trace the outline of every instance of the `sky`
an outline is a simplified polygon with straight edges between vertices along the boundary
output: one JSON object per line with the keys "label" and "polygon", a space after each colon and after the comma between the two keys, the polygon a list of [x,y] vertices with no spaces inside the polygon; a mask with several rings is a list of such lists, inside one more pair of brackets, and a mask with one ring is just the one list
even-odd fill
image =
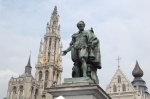
{"label": "sky", "polygon": [[[71,40],[72,34],[78,31],[76,25],[80,20],[84,21],[86,25],[85,29],[87,30],[93,27],[94,32],[100,41],[101,59],[102,65],[102,69],[98,70],[97,74],[99,78],[100,86],[105,90],[112,78],[118,68],[117,56],[121,57],[120,63],[120,67],[130,82],[134,79],[132,75],[132,71],[134,68],[136,61],[137,60],[141,68],[144,72],[143,80],[145,80],[149,89],[150,87],[150,81],[149,77],[150,73],[150,43],[149,45],[150,39],[150,5],[150,0],[0,0],[0,50],[0,89],[4,89],[0,91],[0,99],[3,99],[7,94],[8,82],[11,77],[17,77],[24,73],[24,69],[26,65],[31,51],[32,76],[36,75],[35,74],[35,65],[37,62],[37,58],[40,44],[40,40],[43,39],[44,35],[46,31],[46,25],[50,20],[51,15],[55,5],[57,5],[58,11],[60,18],[59,23],[61,26],[60,32],[61,36],[61,40],[63,45],[63,51],[68,47]],[[63,56],[63,60],[62,65],[63,69],[62,78],[62,83],[64,78],[71,78],[71,72],[73,64],[70,58],[70,52],[65,56]]]}

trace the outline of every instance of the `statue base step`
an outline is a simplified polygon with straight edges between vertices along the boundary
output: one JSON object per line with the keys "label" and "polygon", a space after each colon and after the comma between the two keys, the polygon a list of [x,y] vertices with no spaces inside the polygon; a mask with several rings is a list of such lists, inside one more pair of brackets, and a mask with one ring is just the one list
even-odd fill
{"label": "statue base step", "polygon": [[52,87],[48,88],[47,87],[48,93],[50,93],[53,97],[53,99],[55,99],[57,97],[62,96],[66,99],[111,99],[110,97],[99,85],[92,83],[89,77],[85,78],[87,77],[82,77],[80,78],[71,78],[65,79],[63,84],[58,86],[59,85],[55,86]]}
{"label": "statue base step", "polygon": [[78,77],[76,78],[66,78],[64,79],[64,83],[63,84],[76,83],[84,83],[82,82],[87,83],[93,83],[94,85],[94,81],[89,77]]}

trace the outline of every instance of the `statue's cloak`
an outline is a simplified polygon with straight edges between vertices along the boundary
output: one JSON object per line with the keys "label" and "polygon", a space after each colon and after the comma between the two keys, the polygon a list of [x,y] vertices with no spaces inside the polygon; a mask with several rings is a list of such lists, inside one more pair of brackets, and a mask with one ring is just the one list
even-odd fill
{"label": "statue's cloak", "polygon": [[101,60],[100,49],[99,45],[100,46],[99,40],[98,39],[94,34],[93,30],[88,30],[87,32],[88,42],[89,48],[88,46],[88,51],[89,51],[87,63],[92,65],[93,66],[98,67],[96,68],[101,69]]}

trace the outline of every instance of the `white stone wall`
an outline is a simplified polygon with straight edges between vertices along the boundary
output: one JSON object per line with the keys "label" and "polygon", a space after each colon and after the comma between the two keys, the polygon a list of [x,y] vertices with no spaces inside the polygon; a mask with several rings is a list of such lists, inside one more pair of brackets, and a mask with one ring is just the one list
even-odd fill
{"label": "white stone wall", "polygon": [[[30,99],[28,98],[34,99],[34,94],[33,96],[34,93],[34,89],[31,94],[31,91],[32,87],[35,88],[39,85],[37,84],[36,83],[35,79],[34,79],[31,77],[19,77],[17,78],[11,78],[9,84],[7,95],[7,99],[20,99],[20,95],[23,99]],[[20,88],[22,85],[23,89],[23,93],[21,94]],[[13,92],[13,88],[16,87],[16,93]]]}

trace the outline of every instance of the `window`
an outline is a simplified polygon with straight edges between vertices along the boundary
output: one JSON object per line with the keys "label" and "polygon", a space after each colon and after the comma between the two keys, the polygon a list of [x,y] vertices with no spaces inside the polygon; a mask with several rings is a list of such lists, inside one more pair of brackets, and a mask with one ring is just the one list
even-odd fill
{"label": "window", "polygon": [[42,99],[46,99],[44,94],[42,97]]}
{"label": "window", "polygon": [[38,89],[36,89],[35,92],[35,99],[38,99]]}
{"label": "window", "polygon": [[53,81],[55,76],[55,71],[53,71]]}
{"label": "window", "polygon": [[16,99],[17,97],[17,89],[15,85],[13,88],[13,92],[12,99]]}
{"label": "window", "polygon": [[113,85],[113,92],[117,92],[117,88],[116,85]]}
{"label": "window", "polygon": [[55,47],[54,47],[56,51],[56,49],[57,39],[55,39]]}
{"label": "window", "polygon": [[16,94],[17,93],[17,89],[14,85],[13,89],[13,93]]}
{"label": "window", "polygon": [[121,78],[122,77],[118,76],[118,83],[121,83]]}
{"label": "window", "polygon": [[126,91],[126,87],[125,84],[122,84],[122,91]]}
{"label": "window", "polygon": [[42,71],[40,71],[39,74],[39,81],[42,80]]}
{"label": "window", "polygon": [[50,37],[49,44],[50,49],[51,47],[51,43],[52,39]]}
{"label": "window", "polygon": [[49,75],[49,71],[47,69],[45,72],[45,80],[48,80]]}
{"label": "window", "polygon": [[21,85],[19,89],[21,90],[19,91],[23,91],[23,86]]}
{"label": "window", "polygon": [[20,90],[19,99],[22,99],[23,91],[23,86],[21,85],[19,89]]}
{"label": "window", "polygon": [[44,86],[44,88],[47,88],[47,81],[45,81]]}

